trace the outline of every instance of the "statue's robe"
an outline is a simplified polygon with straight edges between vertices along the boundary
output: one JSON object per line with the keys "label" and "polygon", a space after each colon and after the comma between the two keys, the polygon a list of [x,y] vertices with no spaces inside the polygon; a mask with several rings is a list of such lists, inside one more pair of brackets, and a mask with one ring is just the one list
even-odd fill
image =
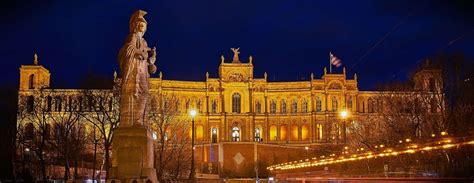
{"label": "statue's robe", "polygon": [[120,117],[121,126],[144,125],[146,120],[146,114],[147,116],[146,107],[147,99],[149,94],[148,87],[148,80],[149,76],[148,67],[148,47],[145,39],[136,34],[130,33],[126,41],[119,53],[119,64],[122,78],[121,85],[121,119]]}

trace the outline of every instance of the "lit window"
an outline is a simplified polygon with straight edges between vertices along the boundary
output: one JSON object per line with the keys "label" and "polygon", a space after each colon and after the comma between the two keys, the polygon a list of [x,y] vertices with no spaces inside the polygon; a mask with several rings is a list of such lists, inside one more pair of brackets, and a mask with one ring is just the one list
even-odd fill
{"label": "lit window", "polygon": [[316,100],[316,110],[317,112],[321,112],[322,110],[322,102],[320,98],[318,97]]}
{"label": "lit window", "polygon": [[270,113],[276,113],[276,103],[273,99],[270,103]]}
{"label": "lit window", "polygon": [[240,131],[238,127],[233,127],[232,130],[232,140],[236,142],[240,141]]}
{"label": "lit window", "polygon": [[255,140],[256,142],[260,142],[261,140],[261,132],[259,128],[255,128]]}
{"label": "lit window", "polygon": [[286,113],[287,112],[286,108],[287,110],[286,102],[287,101],[283,100],[281,102],[281,113]]}
{"label": "lit window", "polygon": [[292,105],[292,113],[297,113],[298,111],[298,105],[296,100],[293,100]]}
{"label": "lit window", "polygon": [[308,112],[308,103],[305,99],[303,102],[302,111],[303,112],[305,113]]}
{"label": "lit window", "polygon": [[211,133],[212,133],[211,138],[211,143],[217,143],[217,128],[212,128]]}

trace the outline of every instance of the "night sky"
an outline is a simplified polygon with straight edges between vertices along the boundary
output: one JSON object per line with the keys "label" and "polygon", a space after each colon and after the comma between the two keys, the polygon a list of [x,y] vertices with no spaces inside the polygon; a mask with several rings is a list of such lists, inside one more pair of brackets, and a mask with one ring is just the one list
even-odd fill
{"label": "night sky", "polygon": [[472,1],[339,1],[304,1],[223,0],[209,1],[148,0],[122,1],[51,1],[42,0],[0,3],[1,36],[0,55],[2,76],[0,80],[0,84],[17,86],[20,64],[33,64],[33,53],[38,52],[40,63],[50,70],[53,84],[63,83],[68,87],[77,87],[77,82],[91,73],[96,73],[112,78],[113,72],[118,69],[117,62],[117,54],[129,31],[128,24],[130,16],[134,10],[141,9],[147,11],[148,30],[145,37],[151,47],[156,46],[158,50],[157,65],[165,79],[194,80],[205,80],[205,72],[209,71],[211,77],[217,77],[221,53],[229,60],[233,59],[230,47],[240,47],[241,59],[246,61],[249,55],[254,56],[254,77],[261,78],[266,70],[270,81],[281,81],[308,80],[312,71],[318,79],[322,74],[323,68],[328,65],[329,50],[342,60],[343,66],[347,67],[350,78],[357,71],[360,89],[371,89],[378,83],[406,79],[407,73],[422,59],[440,52],[448,53],[463,52],[468,60],[474,58],[474,7]]}

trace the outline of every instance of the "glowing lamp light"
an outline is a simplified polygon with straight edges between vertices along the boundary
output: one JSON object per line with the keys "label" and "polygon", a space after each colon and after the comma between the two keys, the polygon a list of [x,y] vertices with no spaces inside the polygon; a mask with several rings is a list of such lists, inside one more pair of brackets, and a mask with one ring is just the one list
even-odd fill
{"label": "glowing lamp light", "polygon": [[444,136],[448,134],[448,133],[443,131],[442,133],[441,131],[441,135]]}
{"label": "glowing lamp light", "polygon": [[348,117],[348,111],[346,110],[344,110],[340,112],[341,119],[342,118],[344,119]]}
{"label": "glowing lamp light", "polygon": [[197,111],[195,110],[191,110],[190,113],[191,117],[195,117],[197,115]]}
{"label": "glowing lamp light", "polygon": [[306,150],[308,150],[310,148],[306,146],[305,149]]}

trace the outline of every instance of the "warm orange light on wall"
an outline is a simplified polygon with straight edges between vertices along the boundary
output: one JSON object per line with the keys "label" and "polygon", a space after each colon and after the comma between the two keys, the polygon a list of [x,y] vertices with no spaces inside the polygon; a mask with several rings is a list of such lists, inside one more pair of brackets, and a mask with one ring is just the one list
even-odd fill
{"label": "warm orange light on wall", "polygon": [[306,124],[302,126],[301,131],[301,140],[308,140],[309,128],[307,124]]}
{"label": "warm orange light on wall", "polygon": [[280,128],[280,140],[282,141],[286,141],[287,139],[287,135],[288,129],[287,125],[281,125]]}
{"label": "warm orange light on wall", "polygon": [[197,141],[202,141],[203,139],[203,127],[202,125],[198,125],[194,128],[196,128],[195,135],[197,136],[195,136]]}
{"label": "warm orange light on wall", "polygon": [[269,137],[271,141],[276,141],[277,139],[277,127],[275,125],[271,125],[270,128],[269,133]]}
{"label": "warm orange light on wall", "polygon": [[291,133],[291,140],[293,141],[297,141],[298,139],[298,131],[299,133],[298,126],[296,125],[291,125],[291,131],[290,129]]}

